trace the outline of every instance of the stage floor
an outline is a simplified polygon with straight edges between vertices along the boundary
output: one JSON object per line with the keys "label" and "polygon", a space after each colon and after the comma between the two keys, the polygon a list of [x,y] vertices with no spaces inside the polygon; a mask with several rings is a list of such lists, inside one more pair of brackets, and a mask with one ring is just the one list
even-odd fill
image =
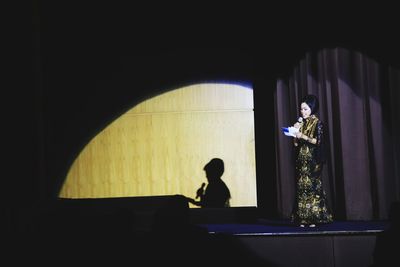
{"label": "stage floor", "polygon": [[260,219],[255,223],[248,224],[236,223],[210,224],[200,224],[200,226],[204,227],[211,233],[224,233],[236,235],[252,235],[273,236],[280,235],[278,236],[293,235],[339,235],[376,234],[383,231],[388,228],[389,224],[387,221],[337,221],[327,224],[318,225],[315,227],[301,227],[290,222],[291,221],[279,220],[268,220]]}

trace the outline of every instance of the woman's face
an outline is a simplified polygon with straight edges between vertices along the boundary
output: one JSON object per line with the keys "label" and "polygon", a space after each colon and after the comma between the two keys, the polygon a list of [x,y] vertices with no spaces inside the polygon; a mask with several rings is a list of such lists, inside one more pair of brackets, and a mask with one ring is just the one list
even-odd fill
{"label": "woman's face", "polygon": [[308,118],[311,114],[311,110],[309,106],[305,103],[303,103],[305,102],[301,103],[300,110],[301,115],[303,118],[304,119]]}

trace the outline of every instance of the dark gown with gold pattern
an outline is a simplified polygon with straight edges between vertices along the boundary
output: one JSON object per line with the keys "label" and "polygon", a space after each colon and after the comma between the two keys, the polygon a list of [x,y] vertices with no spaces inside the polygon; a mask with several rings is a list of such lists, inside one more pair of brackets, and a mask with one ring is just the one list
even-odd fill
{"label": "dark gown with gold pattern", "polygon": [[302,139],[296,139],[297,144],[296,149],[296,193],[294,209],[291,218],[293,222],[301,224],[319,224],[332,222],[333,217],[327,206],[326,195],[322,185],[322,177],[321,177],[324,160],[323,135],[323,124],[314,114],[306,119],[300,129],[302,133],[310,138],[316,138],[316,145]]}

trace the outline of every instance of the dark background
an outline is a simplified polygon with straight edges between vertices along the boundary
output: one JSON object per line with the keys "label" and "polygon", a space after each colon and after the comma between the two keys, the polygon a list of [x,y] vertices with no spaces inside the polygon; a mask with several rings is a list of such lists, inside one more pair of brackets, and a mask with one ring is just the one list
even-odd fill
{"label": "dark background", "polygon": [[254,88],[258,198],[260,207],[273,216],[275,211],[274,158],[274,109],[273,92],[278,78],[290,75],[294,67],[308,52],[326,48],[343,47],[366,54],[384,66],[399,67],[399,43],[397,39],[397,23],[389,13],[374,10],[339,8],[323,8],[313,11],[307,8],[265,6],[261,8],[230,4],[218,6],[195,3],[177,8],[166,4],[157,4],[146,6],[90,3],[68,4],[34,1],[27,11],[21,12],[19,17],[28,18],[28,23],[16,23],[12,30],[11,61],[6,63],[10,73],[11,85],[3,90],[3,131],[4,155],[6,159],[4,180],[5,212],[13,220],[17,220],[23,210],[34,203],[46,202],[56,197],[68,169],[74,158],[91,138],[100,130],[126,110],[145,99],[170,89],[197,82],[210,81],[252,82]]}

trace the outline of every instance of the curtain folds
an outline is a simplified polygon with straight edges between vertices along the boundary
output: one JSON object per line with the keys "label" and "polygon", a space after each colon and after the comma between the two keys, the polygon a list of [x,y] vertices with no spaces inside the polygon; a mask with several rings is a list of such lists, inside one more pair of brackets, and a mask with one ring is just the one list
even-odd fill
{"label": "curtain folds", "polygon": [[289,77],[280,78],[277,82],[274,98],[275,104],[276,149],[277,209],[281,217],[288,218],[293,208],[295,183],[294,170],[294,155],[292,139],[280,133],[280,127],[292,125],[299,116],[300,99],[306,94],[313,94],[318,96],[320,103],[319,118],[324,122],[327,133],[328,159],[323,172],[323,184],[328,196],[328,202],[334,213],[334,220],[361,220],[386,219],[391,203],[400,199],[399,153],[400,149],[399,143],[400,103],[399,93],[400,87],[400,71],[380,64],[362,53],[341,48],[336,48],[307,53],[295,68]]}

